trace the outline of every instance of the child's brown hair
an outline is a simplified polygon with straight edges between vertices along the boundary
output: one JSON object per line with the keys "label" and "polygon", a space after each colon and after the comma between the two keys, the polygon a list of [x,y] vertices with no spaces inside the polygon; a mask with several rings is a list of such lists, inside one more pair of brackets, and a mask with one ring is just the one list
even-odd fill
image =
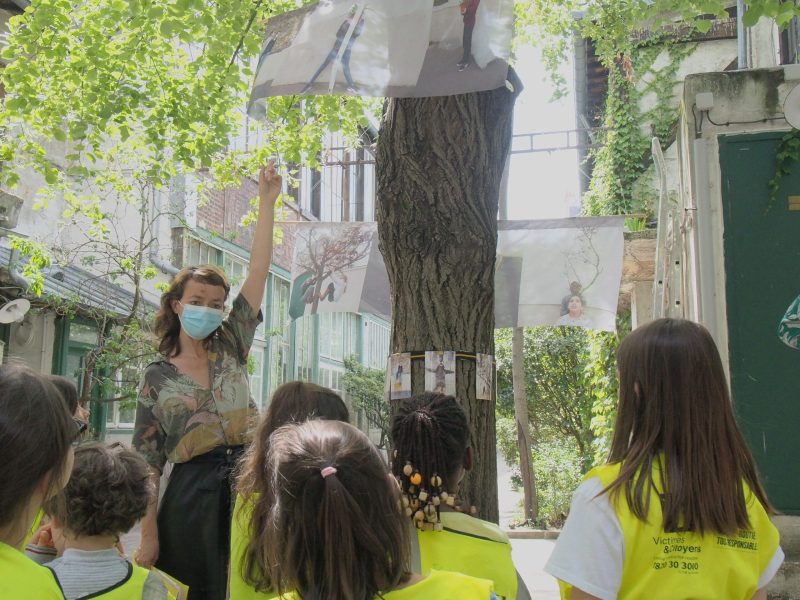
{"label": "child's brown hair", "polygon": [[241,472],[237,486],[239,494],[253,504],[252,516],[246,528],[252,532],[242,564],[232,568],[241,568],[243,579],[249,584],[260,591],[268,591],[272,586],[262,566],[266,562],[264,540],[268,515],[272,505],[271,487],[267,478],[266,463],[271,435],[279,428],[287,424],[303,422],[309,419],[319,419],[349,421],[349,412],[341,397],[330,389],[311,383],[295,381],[284,384],[277,388],[272,397],[267,411],[258,426],[253,440],[241,462]]}
{"label": "child's brown hair", "polygon": [[45,477],[50,476],[49,484],[44,497],[47,498],[64,483],[61,478],[66,466],[71,446],[78,433],[77,426],[70,415],[58,390],[44,377],[21,365],[8,365],[0,367],[0,527],[8,526],[20,518],[35,490]]}
{"label": "child's brown hair", "polygon": [[118,444],[106,445],[99,443],[85,443],[76,448],[72,475],[60,498],[47,503],[46,508],[47,512],[58,519],[63,527],[76,536],[120,535],[128,532],[145,514],[153,496],[154,490],[149,478],[149,466],[142,456]]}
{"label": "child's brown hair", "polygon": [[646,522],[653,489],[662,489],[663,529],[668,532],[682,530],[730,534],[749,526],[744,484],[749,487],[768,512],[772,510],[758,477],[754,461],[735,420],[726,378],[718,351],[711,335],[703,326],[687,320],[666,318],[656,320],[636,329],[623,340],[617,353],[620,379],[619,404],[609,462],[622,464],[618,478],[605,490],[615,496],[623,494],[632,512]]}
{"label": "child's brown hair", "polygon": [[275,497],[263,542],[267,549],[265,569],[279,594],[295,591],[306,600],[371,600],[381,592],[390,591],[408,579],[409,546],[408,539],[410,528],[400,514],[399,490],[373,443],[360,431],[349,424],[335,421],[314,420],[283,427],[273,434],[267,461],[267,473]]}

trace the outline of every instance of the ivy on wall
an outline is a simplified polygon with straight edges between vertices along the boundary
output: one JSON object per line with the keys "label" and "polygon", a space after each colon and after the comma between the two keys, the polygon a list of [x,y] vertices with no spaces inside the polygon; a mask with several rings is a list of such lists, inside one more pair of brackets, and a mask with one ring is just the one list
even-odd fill
{"label": "ivy on wall", "polygon": [[[602,144],[590,154],[590,159],[594,164],[592,178],[583,203],[584,214],[592,215],[652,213],[656,194],[648,182],[640,181],[650,165],[650,136],[655,135],[665,144],[672,140],[679,116],[679,109],[674,90],[679,84],[678,71],[684,59],[694,51],[696,43],[662,37],[654,37],[636,46],[629,56],[617,56],[604,63],[609,64],[608,91],[603,117],[604,138]],[[652,102],[651,108],[642,111],[642,101]],[[665,60],[658,60],[663,54]]]}

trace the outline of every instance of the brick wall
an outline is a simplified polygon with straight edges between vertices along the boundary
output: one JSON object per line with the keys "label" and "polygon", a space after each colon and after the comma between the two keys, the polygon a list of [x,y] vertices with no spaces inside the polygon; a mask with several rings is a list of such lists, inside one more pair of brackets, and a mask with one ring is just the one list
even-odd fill
{"label": "brick wall", "polygon": [[[220,236],[249,251],[252,241],[254,225],[247,227],[241,226],[241,220],[250,209],[250,201],[258,195],[258,183],[252,179],[245,177],[238,186],[220,190],[211,190],[207,192],[207,199],[198,207],[197,222],[198,226]],[[281,243],[273,245],[273,263],[287,270],[291,270],[292,256],[294,245],[294,228],[284,228]],[[284,203],[283,214],[280,218],[287,221],[308,220],[291,200]],[[200,172],[197,176],[208,181],[208,175],[204,172]]]}

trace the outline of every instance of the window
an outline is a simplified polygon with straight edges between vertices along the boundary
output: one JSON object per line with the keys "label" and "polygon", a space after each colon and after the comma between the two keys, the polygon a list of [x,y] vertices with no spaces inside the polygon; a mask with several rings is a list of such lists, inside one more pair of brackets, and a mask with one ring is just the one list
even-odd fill
{"label": "window", "polygon": [[324,313],[319,315],[319,356],[339,361],[344,361],[344,321],[345,313]]}
{"label": "window", "polygon": [[211,246],[194,238],[187,238],[186,260],[183,266],[196,266],[205,264],[209,264],[218,266],[222,265],[222,251]]}
{"label": "window", "polygon": [[248,263],[242,259],[240,259],[229,253],[225,252],[223,255],[223,269],[231,285],[231,289],[229,297],[231,302],[237,296],[246,277],[248,272]]}
{"label": "window", "polygon": [[390,329],[387,325],[371,320],[365,320],[364,363],[368,367],[382,370],[386,368],[386,362],[389,354],[390,340]]}
{"label": "window", "polygon": [[262,410],[265,405],[265,399],[263,395],[263,378],[264,350],[260,348],[251,347],[249,355],[251,357],[249,363],[254,366],[254,371],[249,375],[250,385],[250,392],[255,401],[256,405]]}
{"label": "window", "polygon": [[319,372],[319,385],[327,387],[341,395],[343,394],[342,385],[344,371],[328,366],[326,367],[320,367]]}
{"label": "window", "polygon": [[313,317],[309,316],[297,319],[296,324],[295,351],[296,379],[306,381],[312,381],[312,376],[314,363],[313,356]]}
{"label": "window", "polygon": [[269,320],[271,328],[268,344],[269,344],[270,385],[269,396],[273,393],[276,388],[290,379],[288,371],[289,363],[291,324],[289,317],[289,298],[290,282],[271,275],[269,284],[272,288],[272,306],[268,307],[270,311]]}

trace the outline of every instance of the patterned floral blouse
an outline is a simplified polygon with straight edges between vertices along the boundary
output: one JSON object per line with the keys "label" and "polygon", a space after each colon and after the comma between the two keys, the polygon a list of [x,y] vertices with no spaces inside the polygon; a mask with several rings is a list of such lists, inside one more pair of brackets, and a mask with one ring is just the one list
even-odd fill
{"label": "patterned floral blouse", "polygon": [[211,389],[202,386],[189,376],[179,373],[174,365],[165,357],[151,364],[146,368],[140,388],[132,446],[153,466],[162,469],[166,461],[181,463],[208,452],[219,446],[244,444],[258,416],[258,410],[250,394],[247,370],[247,357],[257,328],[262,319],[260,310],[257,315],[243,296],[238,295],[228,316],[209,346],[209,362]]}
{"label": "patterned floral blouse", "polygon": [[798,296],[790,306],[784,316],[779,325],[778,334],[781,340],[787,345],[793,348],[797,349],[800,341],[800,296]]}

